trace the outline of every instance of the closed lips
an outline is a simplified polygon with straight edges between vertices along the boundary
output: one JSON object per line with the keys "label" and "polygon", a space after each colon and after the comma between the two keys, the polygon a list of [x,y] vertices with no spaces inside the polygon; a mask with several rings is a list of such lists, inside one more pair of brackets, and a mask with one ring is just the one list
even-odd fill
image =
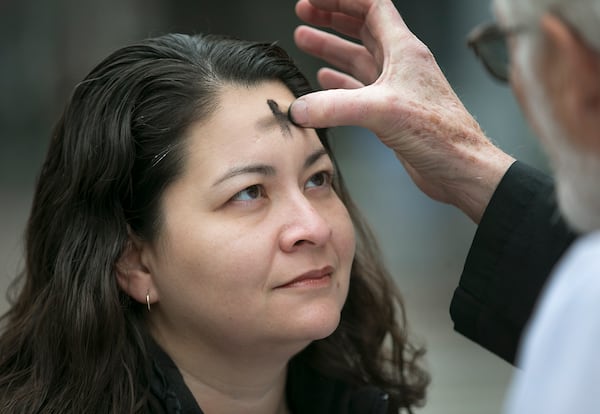
{"label": "closed lips", "polygon": [[277,287],[280,288],[291,287],[295,285],[307,284],[313,281],[318,281],[325,278],[329,278],[333,272],[333,267],[329,266],[322,267],[323,268],[307,272]]}

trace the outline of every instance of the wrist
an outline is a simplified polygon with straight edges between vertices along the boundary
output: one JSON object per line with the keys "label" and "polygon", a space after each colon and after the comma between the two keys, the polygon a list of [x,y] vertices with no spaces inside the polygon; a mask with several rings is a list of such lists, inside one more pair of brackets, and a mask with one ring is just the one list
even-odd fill
{"label": "wrist", "polygon": [[465,161],[462,170],[465,172],[451,184],[447,190],[449,195],[449,203],[453,205],[462,211],[472,220],[478,225],[484,212],[501,180],[509,168],[516,160],[511,156],[505,153],[490,143],[490,147],[485,151],[479,151],[475,154],[471,154]]}

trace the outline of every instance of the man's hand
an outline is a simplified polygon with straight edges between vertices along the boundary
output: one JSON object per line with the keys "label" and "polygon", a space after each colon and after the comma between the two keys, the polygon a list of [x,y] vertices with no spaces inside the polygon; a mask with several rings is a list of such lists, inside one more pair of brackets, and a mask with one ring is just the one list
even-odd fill
{"label": "man's hand", "polygon": [[356,43],[312,27],[300,26],[295,31],[295,41],[300,49],[333,65],[336,69],[322,68],[318,74],[318,81],[324,90],[300,98],[293,103],[290,113],[296,124],[313,128],[352,125],[368,128],[376,134],[382,142],[393,150],[419,188],[433,199],[457,206],[478,223],[498,183],[514,159],[493,145],[485,136],[478,124],[465,108],[452,89],[428,48],[411,32],[390,0],[300,0],[296,6],[296,14],[307,24],[330,28],[361,43]]}

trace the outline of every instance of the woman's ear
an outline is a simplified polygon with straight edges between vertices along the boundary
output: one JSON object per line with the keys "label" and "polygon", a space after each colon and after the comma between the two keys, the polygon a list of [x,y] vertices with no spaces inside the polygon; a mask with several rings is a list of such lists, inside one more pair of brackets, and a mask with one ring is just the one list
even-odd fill
{"label": "woman's ear", "polygon": [[159,300],[158,293],[153,280],[153,275],[147,261],[146,253],[147,247],[143,242],[139,240],[129,231],[129,238],[122,253],[115,265],[117,281],[121,289],[131,297],[138,302],[149,306]]}
{"label": "woman's ear", "polygon": [[546,86],[549,90],[549,95],[557,104],[555,116],[562,122],[570,137],[576,140],[578,144],[588,148],[593,147],[600,148],[600,143],[597,139],[597,132],[600,125],[600,53],[590,46],[574,29],[557,16],[551,13],[546,13],[541,19],[541,26],[549,52],[543,70],[546,74]]}

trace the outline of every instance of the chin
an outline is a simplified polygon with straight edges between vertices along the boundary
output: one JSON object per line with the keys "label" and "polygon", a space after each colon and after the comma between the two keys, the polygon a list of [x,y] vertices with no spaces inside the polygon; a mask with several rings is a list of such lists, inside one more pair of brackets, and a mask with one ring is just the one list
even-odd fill
{"label": "chin", "polygon": [[311,341],[323,339],[331,335],[338,328],[341,318],[341,308],[338,306],[321,306],[313,306],[308,310],[299,315],[294,324],[296,326],[297,332],[303,339]]}

